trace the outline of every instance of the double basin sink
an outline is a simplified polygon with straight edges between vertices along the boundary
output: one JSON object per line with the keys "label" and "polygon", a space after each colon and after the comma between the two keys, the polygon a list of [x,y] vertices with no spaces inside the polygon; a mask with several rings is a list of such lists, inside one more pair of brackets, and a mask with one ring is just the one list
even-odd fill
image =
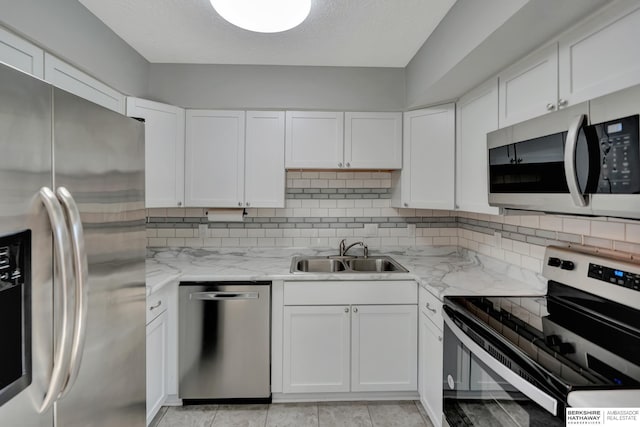
{"label": "double basin sink", "polygon": [[405,273],[409,271],[403,267],[389,256],[370,256],[366,257],[346,256],[298,256],[292,258],[290,273],[389,273]]}

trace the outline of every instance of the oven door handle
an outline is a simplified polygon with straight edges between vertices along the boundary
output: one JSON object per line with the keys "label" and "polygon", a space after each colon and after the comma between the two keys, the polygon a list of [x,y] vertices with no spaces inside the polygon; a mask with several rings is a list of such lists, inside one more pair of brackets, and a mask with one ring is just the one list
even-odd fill
{"label": "oven door handle", "polygon": [[576,163],[576,153],[578,140],[581,129],[587,125],[587,116],[584,114],[580,114],[571,125],[568,131],[566,141],[564,157],[564,165],[565,175],[570,195],[575,206],[584,207],[588,204],[580,188],[578,181]]}
{"label": "oven door handle", "polygon": [[536,387],[505,366],[488,353],[482,348],[458,327],[446,311],[443,311],[444,322],[463,345],[467,347],[473,354],[487,366],[536,403],[555,416],[557,416],[557,411],[558,403],[556,399]]}

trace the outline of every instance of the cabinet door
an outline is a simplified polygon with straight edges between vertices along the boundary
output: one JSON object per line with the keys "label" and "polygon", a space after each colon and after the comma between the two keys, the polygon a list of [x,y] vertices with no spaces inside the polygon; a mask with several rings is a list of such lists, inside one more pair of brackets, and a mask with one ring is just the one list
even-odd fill
{"label": "cabinet door", "polygon": [[343,167],[344,114],[340,112],[310,112],[288,111],[286,115],[286,156],[285,167],[290,168],[321,168],[334,169]]}
{"label": "cabinet door", "polygon": [[145,193],[146,199],[145,204],[146,208],[178,207],[184,204],[184,152],[185,114],[184,109],[169,105],[132,97],[127,97],[127,116],[145,119]]}
{"label": "cabinet door", "polygon": [[370,113],[356,112],[346,112],[345,117],[344,166],[348,168],[371,169],[402,169],[402,114],[393,112]]}
{"label": "cabinet door", "polygon": [[557,42],[536,52],[510,67],[499,75],[499,91],[500,95],[499,110],[499,127],[505,127],[553,111],[557,108],[558,96],[558,51]]}
{"label": "cabinet door", "polygon": [[417,391],[417,305],[363,305],[352,307],[352,336],[351,391]]}
{"label": "cabinet door", "polygon": [[61,60],[52,55],[45,53],[44,60],[44,80],[59,88],[76,95],[121,114],[125,114],[125,96],[112,88]]}
{"label": "cabinet door", "polygon": [[638,42],[640,38],[640,4],[636,1],[624,1],[613,4],[583,23],[560,39],[560,60],[559,65],[560,87],[560,98],[566,100],[568,106],[610,93],[640,83],[640,55],[638,55]]}
{"label": "cabinet door", "polygon": [[399,207],[435,209],[454,209],[455,134],[454,119],[455,113],[454,104],[447,104],[442,106],[413,111],[404,114],[404,120],[403,169],[400,176],[401,198]]}
{"label": "cabinet door", "polygon": [[440,427],[442,423],[443,405],[442,407],[443,377],[443,334],[429,318],[425,313],[421,313],[419,326],[420,334],[420,357],[419,366],[420,386],[419,388],[420,400],[435,427]]}
{"label": "cabinet door", "polygon": [[166,376],[167,367],[168,333],[167,312],[165,311],[146,326],[146,392],[147,424],[148,426],[163,404],[167,395]]}
{"label": "cabinet door", "polygon": [[247,207],[285,207],[285,182],[284,150],[285,132],[284,127],[285,121],[284,112],[274,111],[247,111],[246,116],[245,164],[245,203]]}
{"label": "cabinet door", "polygon": [[349,392],[350,342],[350,306],[284,306],[284,320],[283,393],[314,392]]}
{"label": "cabinet door", "polygon": [[243,111],[186,110],[186,115],[185,202],[188,207],[242,207],[244,203],[244,160],[245,116]]}
{"label": "cabinet door", "polygon": [[0,61],[6,64],[39,78],[43,78],[43,74],[44,51],[38,47],[4,29],[0,28]]}
{"label": "cabinet door", "polygon": [[498,84],[496,79],[492,79],[460,98],[457,104],[456,117],[457,134],[456,139],[456,208],[464,211],[491,214],[499,214],[499,208],[490,207],[488,203],[488,155],[486,134],[497,129],[498,125]]}

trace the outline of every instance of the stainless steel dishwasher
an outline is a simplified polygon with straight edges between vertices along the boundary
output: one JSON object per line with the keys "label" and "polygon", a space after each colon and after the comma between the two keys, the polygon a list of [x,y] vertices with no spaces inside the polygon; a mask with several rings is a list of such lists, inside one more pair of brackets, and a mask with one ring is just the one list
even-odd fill
{"label": "stainless steel dishwasher", "polygon": [[271,282],[181,282],[179,288],[179,396],[187,404],[205,400],[229,400],[253,402],[267,402],[271,400],[270,383],[270,301]]}

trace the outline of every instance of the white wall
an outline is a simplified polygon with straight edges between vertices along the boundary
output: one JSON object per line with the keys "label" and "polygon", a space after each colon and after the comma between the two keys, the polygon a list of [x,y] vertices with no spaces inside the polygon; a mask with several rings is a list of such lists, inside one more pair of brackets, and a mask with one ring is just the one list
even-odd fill
{"label": "white wall", "polygon": [[76,0],[0,0],[0,24],[8,28],[107,84],[117,90],[130,95],[145,96],[147,91],[147,77],[149,69],[149,63]]}
{"label": "white wall", "polygon": [[189,108],[238,109],[280,108],[285,109],[312,109],[382,111],[402,111],[405,106],[404,86],[404,69],[398,68],[307,67],[301,66],[203,65],[193,64],[150,64],[149,92],[154,100]]}

